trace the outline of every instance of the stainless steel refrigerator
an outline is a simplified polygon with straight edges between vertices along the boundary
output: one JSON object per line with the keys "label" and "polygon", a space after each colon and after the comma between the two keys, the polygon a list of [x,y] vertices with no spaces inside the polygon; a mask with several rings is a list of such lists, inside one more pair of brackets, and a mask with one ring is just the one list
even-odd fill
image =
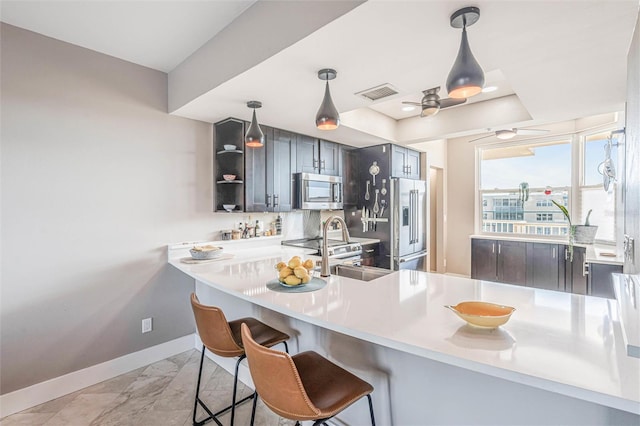
{"label": "stainless steel refrigerator", "polygon": [[363,263],[393,270],[404,269],[425,270],[428,242],[428,210],[427,181],[412,179],[407,176],[399,177],[406,170],[405,161],[407,157],[402,155],[406,148],[389,144],[384,144],[345,151],[345,166],[343,172],[344,202],[344,214],[351,236],[378,239],[381,243],[370,253],[363,253]]}
{"label": "stainless steel refrigerator", "polygon": [[427,199],[427,186],[426,181],[401,178],[390,178],[389,235],[390,240],[389,245],[390,268],[394,270],[403,269],[424,270],[427,253],[427,229],[426,225]]}

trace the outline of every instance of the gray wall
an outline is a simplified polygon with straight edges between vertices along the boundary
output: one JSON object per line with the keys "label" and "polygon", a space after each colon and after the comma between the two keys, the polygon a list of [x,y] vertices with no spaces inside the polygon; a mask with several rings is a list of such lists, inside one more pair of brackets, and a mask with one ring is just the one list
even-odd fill
{"label": "gray wall", "polygon": [[[194,283],[166,265],[164,245],[169,242],[209,238],[219,215],[212,213],[212,125],[167,115],[167,74],[2,24],[1,31],[1,310],[1,394],[6,393],[195,332],[188,297]],[[154,332],[141,335],[141,318],[154,318]]]}
{"label": "gray wall", "polygon": [[624,233],[634,238],[635,249],[633,259],[625,261],[624,273],[637,274],[640,270],[640,13],[628,55],[627,89],[626,130],[625,153],[625,195],[624,200],[625,206]]}

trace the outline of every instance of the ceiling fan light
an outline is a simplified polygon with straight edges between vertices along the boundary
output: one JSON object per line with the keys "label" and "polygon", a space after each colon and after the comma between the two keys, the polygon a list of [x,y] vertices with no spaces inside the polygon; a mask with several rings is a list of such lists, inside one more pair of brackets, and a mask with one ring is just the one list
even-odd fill
{"label": "ceiling fan light", "polygon": [[430,100],[423,100],[422,105],[421,117],[427,117],[436,115],[439,111],[441,107],[439,102],[438,101],[433,99],[428,99]]}
{"label": "ceiling fan light", "polygon": [[321,130],[333,130],[339,127],[340,121],[339,114],[332,100],[329,89],[328,80],[335,78],[337,74],[335,70],[329,69],[319,71],[318,77],[326,81],[324,98],[316,115],[316,127]]}
{"label": "ceiling fan light", "polygon": [[508,129],[506,130],[500,130],[496,131],[496,138],[500,139],[501,140],[507,140],[511,139],[515,137],[517,133],[514,129]]}
{"label": "ceiling fan light", "polygon": [[440,108],[438,107],[429,106],[424,108],[423,108],[421,113],[421,117],[427,117],[436,115],[439,112]]}
{"label": "ceiling fan light", "polygon": [[248,108],[253,108],[253,113],[252,120],[248,129],[245,135],[245,146],[252,148],[259,148],[264,146],[265,140],[264,134],[258,124],[255,109],[262,106],[261,102],[255,101],[251,101],[247,103]]}
{"label": "ceiling fan light", "polygon": [[450,98],[467,98],[475,95],[481,92],[485,81],[484,72],[471,51],[468,40],[465,23],[462,27],[463,29],[461,42],[457,57],[447,79],[446,86]]}

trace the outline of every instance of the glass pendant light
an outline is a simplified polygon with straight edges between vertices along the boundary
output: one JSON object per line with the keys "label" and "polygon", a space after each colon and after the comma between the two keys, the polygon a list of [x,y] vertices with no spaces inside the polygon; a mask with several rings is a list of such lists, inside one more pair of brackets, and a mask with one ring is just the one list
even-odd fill
{"label": "glass pendant light", "polygon": [[253,109],[253,114],[251,123],[245,135],[245,143],[247,147],[256,148],[260,148],[264,146],[265,138],[263,133],[258,124],[255,111],[257,108],[261,108],[262,104],[258,101],[249,101],[246,106]]}
{"label": "glass pendant light", "polygon": [[318,78],[326,81],[325,92],[322,103],[316,115],[316,125],[319,130],[334,130],[339,126],[340,122],[339,114],[331,98],[328,81],[336,78],[337,72],[333,69],[323,69],[318,72]]}
{"label": "glass pendant light", "polygon": [[457,57],[447,79],[446,86],[450,98],[468,98],[481,92],[484,85],[484,74],[482,69],[471,52],[467,36],[466,27],[472,25],[477,22],[480,16],[479,8],[475,7],[466,7],[455,12],[450,18],[451,27],[463,29],[461,42]]}

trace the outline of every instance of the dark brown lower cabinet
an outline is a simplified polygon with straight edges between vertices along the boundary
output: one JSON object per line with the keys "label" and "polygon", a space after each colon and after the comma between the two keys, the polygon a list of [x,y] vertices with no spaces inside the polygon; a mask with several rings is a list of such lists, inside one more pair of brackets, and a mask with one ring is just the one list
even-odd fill
{"label": "dark brown lower cabinet", "polygon": [[497,259],[496,240],[481,239],[472,239],[472,266],[471,277],[475,279],[493,281],[497,281]]}
{"label": "dark brown lower cabinet", "polygon": [[582,247],[574,247],[573,258],[572,260],[569,250],[569,246],[564,246],[565,272],[565,291],[577,294],[588,295],[587,286],[587,277],[585,273],[586,248]]}
{"label": "dark brown lower cabinet", "polygon": [[564,246],[555,244],[539,243],[527,243],[527,281],[526,285],[530,287],[564,291],[565,287],[565,279],[563,274],[561,277],[561,271],[564,275],[564,267],[561,268],[561,263],[564,262],[563,253]]}
{"label": "dark brown lower cabinet", "polygon": [[614,273],[622,273],[622,265],[616,265],[592,263],[586,264],[586,248],[574,246],[572,259],[567,244],[540,243],[484,239],[472,239],[472,258],[471,278],[538,288],[611,298],[615,298],[611,276]]}
{"label": "dark brown lower cabinet", "polygon": [[623,268],[622,265],[601,264],[595,263],[591,263],[588,265],[587,284],[587,288],[590,295],[595,296],[615,299],[615,293],[613,289],[612,276],[613,273],[622,273]]}
{"label": "dark brown lower cabinet", "polygon": [[498,240],[472,239],[472,278],[490,281],[495,281],[513,284],[526,285],[526,243],[521,242]]}
{"label": "dark brown lower cabinet", "polygon": [[526,263],[527,259],[526,252],[526,243],[513,241],[497,241],[498,248],[497,261],[497,275],[498,281],[511,284],[526,285]]}

